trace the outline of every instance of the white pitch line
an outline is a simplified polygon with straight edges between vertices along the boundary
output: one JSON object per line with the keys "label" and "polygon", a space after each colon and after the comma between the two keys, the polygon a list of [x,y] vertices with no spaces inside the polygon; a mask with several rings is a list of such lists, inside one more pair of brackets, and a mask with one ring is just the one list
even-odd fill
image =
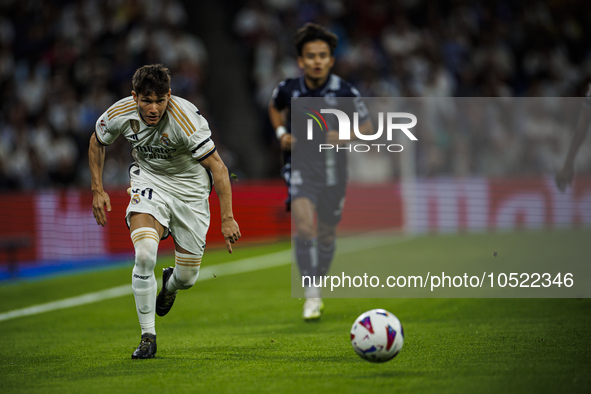
{"label": "white pitch line", "polygon": [[[38,314],[46,312],[88,304],[132,294],[131,283],[109,289],[52,302],[6,312],[0,314],[0,321]],[[275,267],[289,263],[291,259],[291,250],[285,250],[261,256],[242,259],[234,262],[205,267],[200,272],[198,281],[210,280],[218,276],[230,275],[255,271],[257,270]],[[416,238],[395,238],[385,237],[365,238],[359,244],[351,243],[350,240],[358,237],[351,237],[339,242],[340,246],[337,249],[337,254],[343,254],[360,251],[390,244],[397,244],[409,241]]]}
{"label": "white pitch line", "polygon": [[214,274],[217,276],[229,275],[254,271],[257,270],[274,267],[290,263],[291,259],[291,251],[289,250],[282,251],[256,257],[242,259],[234,262],[216,265],[214,266],[207,266],[200,270],[199,278],[198,281],[209,280],[214,278]]}
{"label": "white pitch line", "polygon": [[85,294],[80,296],[65,299],[49,303],[36,305],[29,307],[15,310],[0,314],[0,321],[8,320],[20,317],[39,314],[42,313],[96,302],[125,295],[132,293],[131,285],[129,284],[97,292]]}
{"label": "white pitch line", "polygon": [[[36,305],[29,307],[11,311],[0,314],[0,321],[8,320],[20,317],[28,316],[61,309],[83,305],[132,294],[131,284],[127,284],[109,289],[48,303]],[[291,255],[289,250],[269,254],[259,257],[242,259],[231,263],[221,264],[209,267],[204,267],[200,273],[199,281],[209,280],[214,278],[213,274],[217,276],[229,275],[254,271],[286,264],[290,262]]]}

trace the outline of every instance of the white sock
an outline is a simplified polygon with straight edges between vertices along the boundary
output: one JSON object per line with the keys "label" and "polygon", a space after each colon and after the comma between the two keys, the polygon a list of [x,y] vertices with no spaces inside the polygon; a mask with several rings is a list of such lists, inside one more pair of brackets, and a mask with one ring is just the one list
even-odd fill
{"label": "white sock", "polygon": [[321,288],[312,286],[313,287],[306,287],[304,288],[305,294],[305,298],[321,298],[322,296]]}
{"label": "white sock", "polygon": [[157,293],[157,282],[152,274],[149,282],[153,282],[153,286],[145,289],[137,289],[135,280],[133,283],[133,289],[138,317],[142,333],[156,334],[155,327],[155,304]]}
{"label": "white sock", "polygon": [[182,253],[175,251],[175,268],[167,283],[166,288],[167,293],[174,293],[179,290],[183,290],[188,289],[194,285],[199,275],[199,271],[201,263],[202,256]]}
{"label": "white sock", "polygon": [[157,283],[154,275],[159,239],[158,234],[155,229],[148,227],[144,227],[135,230],[131,233],[131,237],[134,244],[135,252],[135,263],[132,275],[132,287],[135,299],[137,313],[140,324],[142,330],[142,334],[146,333],[155,334],[155,307],[157,292]]}

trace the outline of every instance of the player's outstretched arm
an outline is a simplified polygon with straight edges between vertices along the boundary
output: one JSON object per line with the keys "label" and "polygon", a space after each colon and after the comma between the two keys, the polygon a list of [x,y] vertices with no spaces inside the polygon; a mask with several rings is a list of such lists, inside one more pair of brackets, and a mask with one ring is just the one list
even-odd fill
{"label": "player's outstretched arm", "polygon": [[560,191],[564,192],[569,185],[571,184],[574,177],[574,163],[576,155],[586,136],[588,128],[591,123],[591,108],[583,104],[576,127],[575,133],[571,142],[568,153],[563,166],[556,176],[556,184]]}
{"label": "player's outstretched arm", "polygon": [[271,100],[268,106],[269,118],[280,144],[282,150],[292,150],[292,144],[296,142],[296,139],[289,133],[288,133],[284,123],[285,123],[283,113],[275,107],[274,101]]}
{"label": "player's outstretched arm", "polygon": [[219,198],[221,211],[222,227],[222,233],[226,242],[226,245],[229,253],[233,253],[231,244],[237,242],[241,235],[238,225],[233,216],[232,205],[232,196],[231,187],[228,170],[218,153],[214,153],[200,162],[203,167],[211,172],[213,177],[215,188]]}
{"label": "player's outstretched arm", "polygon": [[102,177],[105,158],[105,148],[103,145],[99,144],[94,133],[93,133],[90,139],[89,146],[89,164],[91,176],[91,187],[93,194],[93,214],[98,224],[104,227],[107,223],[106,215],[104,207],[106,206],[107,211],[111,211],[110,198],[103,188],[103,182]]}

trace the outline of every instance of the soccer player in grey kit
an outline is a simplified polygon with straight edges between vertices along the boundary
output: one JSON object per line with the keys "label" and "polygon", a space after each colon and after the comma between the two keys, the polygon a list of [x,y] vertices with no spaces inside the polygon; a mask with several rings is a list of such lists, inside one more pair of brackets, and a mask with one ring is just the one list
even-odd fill
{"label": "soccer player in grey kit", "polygon": [[[283,151],[284,166],[282,173],[289,187],[288,209],[292,210],[292,219],[295,223],[297,231],[295,239],[296,259],[302,276],[320,277],[327,274],[335,253],[336,227],[340,220],[345,198],[347,175],[346,154],[335,154],[331,152],[321,155],[313,155],[296,163],[291,162],[292,150],[298,149],[298,135],[300,139],[300,150],[303,142],[303,130],[291,130],[291,97],[349,98],[354,104],[349,110],[359,112],[359,132],[366,135],[373,131],[368,115],[359,93],[352,85],[330,72],[335,60],[334,51],[338,43],[338,37],[320,25],[309,23],[297,31],[294,42],[298,55],[298,64],[304,75],[298,78],[287,79],[279,83],[275,89],[268,109],[271,122]],[[319,287],[310,286],[305,288],[305,301],[302,316],[304,320],[320,319],[324,305]],[[339,144],[338,133],[333,127],[329,126],[323,141],[330,144]],[[314,225],[315,213],[317,217],[317,229]]]}

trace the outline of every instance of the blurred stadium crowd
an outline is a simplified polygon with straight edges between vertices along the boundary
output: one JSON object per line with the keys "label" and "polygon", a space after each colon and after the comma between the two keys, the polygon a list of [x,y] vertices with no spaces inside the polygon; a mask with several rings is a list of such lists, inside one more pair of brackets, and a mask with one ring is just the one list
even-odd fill
{"label": "blurred stadium crowd", "polygon": [[[207,62],[207,52],[200,39],[184,30],[189,18],[183,4],[177,0],[107,1],[94,0],[76,1],[3,1],[0,10],[0,84],[2,95],[0,109],[0,189],[27,189],[71,185],[89,185],[87,158],[88,141],[94,129],[96,120],[108,107],[121,98],[130,95],[131,77],[138,66],[150,63],[164,63],[170,68],[174,75],[172,88],[175,94],[189,99],[199,106],[204,101],[200,93]],[[127,169],[131,161],[129,144],[121,137],[108,151],[104,177],[105,184],[124,184],[128,182]]]}
{"label": "blurred stadium crowd", "polygon": [[[327,26],[340,37],[335,72],[355,85],[366,97],[469,96],[501,97],[516,96],[581,96],[591,71],[591,9],[586,1],[488,1],[466,0],[431,1],[421,0],[252,0],[245,3],[230,1],[228,35],[236,41],[245,67],[250,68],[252,100],[257,103],[264,128],[260,131],[260,144],[271,150],[279,150],[265,113],[274,86],[284,78],[299,75],[292,42],[293,33],[306,22],[313,21]],[[0,5],[0,189],[19,190],[71,185],[88,186],[87,143],[99,115],[118,99],[129,94],[131,77],[137,66],[158,61],[173,71],[173,93],[192,101],[207,114],[208,100],[202,89],[208,73],[208,50],[192,28],[186,4],[178,0],[87,0],[83,1],[3,0]],[[572,131],[564,128],[551,132],[533,127],[531,133],[494,132],[475,135],[460,134],[441,128],[433,132],[419,157],[418,175],[536,175],[554,170],[548,163],[548,156],[564,155]],[[130,161],[129,145],[121,138],[106,152],[105,185],[127,184],[127,167]],[[500,146],[514,146],[515,165],[500,165],[493,151]],[[591,170],[591,163],[583,163],[580,169]],[[395,168],[386,176],[397,176]],[[229,134],[240,130],[223,130]]]}
{"label": "blurred stadium crowd", "polygon": [[[252,0],[236,15],[234,28],[249,49],[252,65],[253,92],[260,107],[265,108],[276,82],[299,74],[292,42],[293,34],[305,21],[314,21],[325,25],[339,36],[334,72],[356,86],[364,97],[581,97],[591,76],[591,9],[587,1],[488,1],[466,0],[430,1],[416,0],[379,0],[357,1],[335,0],[325,2],[288,0]],[[565,155],[572,133],[577,115],[575,111],[571,119],[549,116],[522,123],[522,129],[488,127],[480,133],[462,133],[442,127],[442,123],[429,126],[430,133],[421,135],[416,168],[419,176],[455,175],[516,176],[556,173]],[[358,180],[380,181],[399,174],[399,165],[385,155],[352,155],[363,168],[352,168],[351,175]],[[578,171],[591,171],[590,151],[587,145],[579,154]],[[268,130],[269,141],[275,140],[272,131]]]}

